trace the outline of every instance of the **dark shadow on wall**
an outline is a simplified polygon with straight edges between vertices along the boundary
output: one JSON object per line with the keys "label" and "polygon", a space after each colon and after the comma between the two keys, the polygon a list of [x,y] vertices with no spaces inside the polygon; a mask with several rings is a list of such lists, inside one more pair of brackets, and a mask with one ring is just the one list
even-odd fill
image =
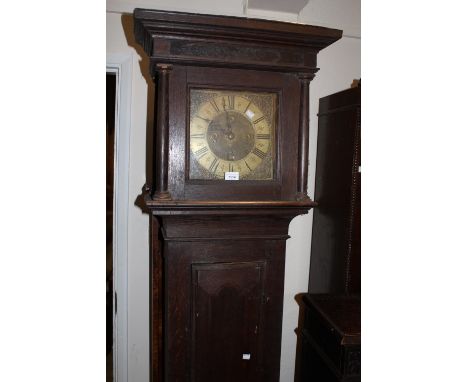
{"label": "dark shadow on wall", "polygon": [[[145,156],[146,166],[145,170],[146,178],[146,186],[143,186],[142,193],[148,188],[151,188],[153,177],[152,175],[153,171],[153,128],[154,120],[155,90],[155,84],[150,73],[150,63],[148,55],[144,51],[142,47],[136,42],[134,34],[134,28],[133,15],[128,13],[123,13],[121,19],[122,25],[127,42],[130,47],[134,48],[139,58],[140,73],[142,74],[147,84],[146,125],[146,146],[141,148],[141,150],[145,150],[146,155]],[[143,212],[149,212],[144,203],[143,194],[140,194],[135,201],[135,205],[141,208]]]}

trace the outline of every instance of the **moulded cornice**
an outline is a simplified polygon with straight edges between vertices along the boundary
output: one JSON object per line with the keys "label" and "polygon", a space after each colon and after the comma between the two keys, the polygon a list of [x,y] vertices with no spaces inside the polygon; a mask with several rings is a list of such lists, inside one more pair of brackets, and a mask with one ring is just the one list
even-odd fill
{"label": "moulded cornice", "polygon": [[242,17],[230,17],[169,11],[169,12],[136,8],[134,12],[134,27],[136,40],[144,49],[151,61],[176,64],[274,70],[289,72],[316,72],[316,56],[319,51],[341,38],[342,31],[333,29],[308,25]]}
{"label": "moulded cornice", "polygon": [[[317,26],[302,24],[244,17],[227,17],[204,14],[194,14],[182,12],[170,12],[135,8],[134,13],[135,18],[142,27],[138,32],[145,32],[153,36],[159,33],[164,34],[183,35],[188,37],[230,39],[245,41],[272,42],[280,44],[294,44],[321,49],[338,40],[342,34],[340,30]],[[139,34],[137,38],[144,37]]]}

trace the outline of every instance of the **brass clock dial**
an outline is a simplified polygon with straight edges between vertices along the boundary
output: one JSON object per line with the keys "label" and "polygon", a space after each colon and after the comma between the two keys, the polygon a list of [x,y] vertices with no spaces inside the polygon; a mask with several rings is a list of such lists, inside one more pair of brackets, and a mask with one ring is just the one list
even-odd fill
{"label": "brass clock dial", "polygon": [[276,108],[276,94],[233,91],[224,91],[196,89],[191,91],[190,134],[190,165],[189,178],[194,179],[224,179],[225,172],[239,172],[239,179],[262,180],[272,180],[274,173],[274,151]]}

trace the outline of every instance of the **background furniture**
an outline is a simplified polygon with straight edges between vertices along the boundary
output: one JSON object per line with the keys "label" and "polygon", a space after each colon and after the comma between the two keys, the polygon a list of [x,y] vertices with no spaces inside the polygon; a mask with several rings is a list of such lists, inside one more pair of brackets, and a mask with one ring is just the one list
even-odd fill
{"label": "background furniture", "polygon": [[302,333],[303,340],[302,347],[303,358],[302,363],[302,381],[315,382],[355,382],[360,381],[360,353],[361,349],[360,342],[360,296],[340,296],[324,294],[306,294],[303,299],[305,306],[305,321]]}
{"label": "background furniture", "polygon": [[300,380],[306,382],[343,382],[360,381],[360,242],[360,83],[359,86],[322,98],[319,103],[315,198],[319,205],[314,209],[309,286],[309,293],[302,296],[304,323],[299,330],[301,339],[300,353]]}
{"label": "background furniture", "polygon": [[361,90],[359,86],[319,99],[317,151],[314,200],[320,205],[314,209],[309,280],[309,293],[360,293],[360,253],[361,247],[360,230],[361,177],[360,168],[360,102]]}

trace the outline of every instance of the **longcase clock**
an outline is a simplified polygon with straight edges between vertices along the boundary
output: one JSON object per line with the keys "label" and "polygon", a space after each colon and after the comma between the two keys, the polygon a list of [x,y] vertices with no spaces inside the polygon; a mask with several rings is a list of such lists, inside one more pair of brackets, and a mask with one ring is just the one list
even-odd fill
{"label": "longcase clock", "polygon": [[146,188],[145,201],[151,213],[151,377],[153,382],[279,381],[285,250],[289,224],[295,216],[306,213],[316,204],[307,196],[309,97],[309,84],[317,70],[316,57],[318,52],[341,37],[341,31],[319,27],[253,19],[136,9],[134,13],[135,37],[150,59],[150,73],[156,84],[156,94],[152,176]]}

